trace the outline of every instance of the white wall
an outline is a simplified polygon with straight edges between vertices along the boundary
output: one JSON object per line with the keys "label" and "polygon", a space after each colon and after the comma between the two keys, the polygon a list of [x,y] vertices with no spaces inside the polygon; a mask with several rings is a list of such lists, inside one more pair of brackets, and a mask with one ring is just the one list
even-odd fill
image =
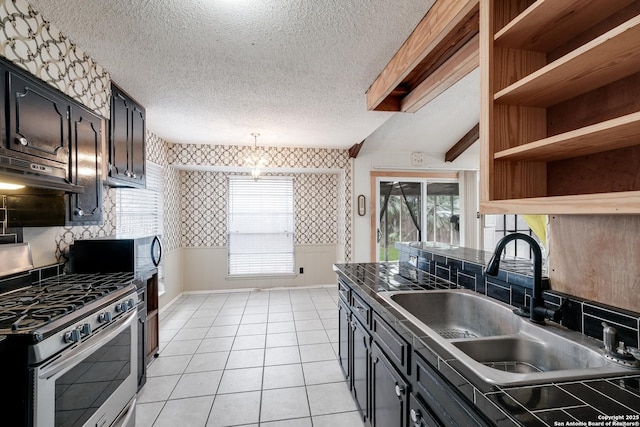
{"label": "white wall", "polygon": [[[335,244],[325,245],[295,245],[295,270],[296,274],[289,276],[245,277],[233,278],[227,276],[227,247],[191,247],[182,249],[182,291],[203,291],[227,289],[309,286],[335,284],[337,279],[331,267],[335,261],[337,249]],[[304,270],[304,274],[297,274],[301,266]]]}
{"label": "white wall", "polygon": [[[391,151],[369,151],[365,149],[366,145],[366,140],[363,148],[354,162],[353,171],[353,199],[352,203],[354,207],[353,222],[353,262],[371,262],[370,250],[371,232],[370,226],[371,222],[371,216],[375,207],[370,206],[371,199],[370,188],[370,171],[398,171],[421,172],[452,171],[475,170],[479,169],[479,156],[476,150],[471,149],[464,153],[453,162],[444,162],[444,154],[424,153],[424,167],[414,167],[411,163],[411,152]],[[362,216],[357,215],[357,197],[362,194],[366,196],[366,214]],[[388,146],[392,147],[393,143],[391,141]],[[476,186],[475,191],[479,191]]]}

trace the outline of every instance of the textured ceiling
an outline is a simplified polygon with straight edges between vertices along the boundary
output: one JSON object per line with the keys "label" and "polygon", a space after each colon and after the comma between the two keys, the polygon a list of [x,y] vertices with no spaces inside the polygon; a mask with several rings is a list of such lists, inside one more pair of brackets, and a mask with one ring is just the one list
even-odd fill
{"label": "textured ceiling", "polygon": [[[132,0],[29,0],[35,9],[110,72],[113,80],[147,108],[147,128],[171,143],[253,144],[252,132],[259,132],[258,145],[333,148],[348,148],[366,138],[394,114],[366,111],[365,92],[428,10],[434,0]],[[422,123],[412,123],[408,115],[392,128],[421,128]],[[440,128],[457,127],[454,115],[447,123],[439,123]],[[429,105],[419,113],[428,114]],[[422,146],[422,151],[434,151]]]}

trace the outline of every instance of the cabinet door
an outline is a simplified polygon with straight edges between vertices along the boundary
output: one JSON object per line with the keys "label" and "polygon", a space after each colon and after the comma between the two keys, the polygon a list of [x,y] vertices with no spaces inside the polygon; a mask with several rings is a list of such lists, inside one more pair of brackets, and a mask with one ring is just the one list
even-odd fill
{"label": "cabinet door", "polygon": [[352,356],[353,356],[351,368],[352,386],[352,393],[360,409],[363,420],[367,420],[370,415],[369,405],[370,397],[370,358],[371,338],[366,328],[353,316],[351,323],[352,334]]}
{"label": "cabinet door", "polygon": [[131,106],[130,115],[131,113],[131,136],[129,149],[130,153],[129,160],[130,162],[129,169],[131,173],[131,179],[135,181],[140,185],[144,186],[146,179],[145,160],[145,111],[139,106],[134,103]]}
{"label": "cabinet door", "polygon": [[339,317],[338,321],[339,327],[338,334],[339,332],[339,361],[346,380],[351,388],[350,367],[349,359],[350,355],[350,336],[351,326],[350,324],[351,320],[350,311],[344,302],[340,298],[339,303]]}
{"label": "cabinet door", "polygon": [[9,119],[9,127],[6,148],[10,150],[53,161],[66,166],[69,161],[69,117],[70,103],[53,92],[53,90],[9,72],[8,77]]}
{"label": "cabinet door", "polygon": [[102,124],[101,118],[86,109],[74,107],[72,111],[71,122],[71,152],[70,177],[73,184],[84,186],[84,193],[69,195],[68,221],[73,225],[92,224],[100,224],[102,220],[102,142],[101,134]]}
{"label": "cabinet door", "polygon": [[6,114],[6,110],[8,102],[7,93],[7,81],[8,71],[3,68],[0,63],[0,136],[5,143],[0,144],[0,152],[2,152],[2,149],[8,140]]}
{"label": "cabinet door", "polygon": [[128,146],[130,139],[130,107],[131,101],[123,94],[113,87],[112,94],[111,108],[110,129],[110,138],[109,173],[110,177],[128,180],[129,168]]}
{"label": "cabinet door", "polygon": [[394,426],[403,427],[407,426],[409,384],[393,365],[377,344],[373,342],[371,365],[372,415],[373,427],[387,427]]}

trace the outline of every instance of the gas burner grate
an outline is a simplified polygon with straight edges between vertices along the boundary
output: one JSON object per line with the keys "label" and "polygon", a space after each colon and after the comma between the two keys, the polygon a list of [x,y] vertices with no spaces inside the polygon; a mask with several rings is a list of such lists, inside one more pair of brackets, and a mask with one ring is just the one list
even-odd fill
{"label": "gas burner grate", "polygon": [[130,285],[133,279],[133,273],[112,273],[110,274],[89,274],[65,275],[47,279],[26,288],[0,295],[0,330],[19,332],[24,332],[36,329],[71,313],[118,290]]}

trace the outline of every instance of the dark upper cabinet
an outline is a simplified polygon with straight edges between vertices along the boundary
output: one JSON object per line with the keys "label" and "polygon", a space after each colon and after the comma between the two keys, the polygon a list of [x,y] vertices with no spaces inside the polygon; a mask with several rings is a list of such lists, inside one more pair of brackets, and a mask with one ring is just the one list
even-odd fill
{"label": "dark upper cabinet", "polygon": [[67,164],[69,160],[69,121],[71,105],[69,101],[46,86],[37,84],[13,72],[6,72],[8,92],[8,106],[9,118],[8,133],[4,147],[12,152],[17,152],[47,160],[63,165]]}
{"label": "dark upper cabinet", "polygon": [[78,107],[73,107],[71,111],[71,138],[70,177],[73,184],[84,186],[84,193],[68,195],[67,223],[75,225],[93,225],[102,223],[102,119],[88,110]]}
{"label": "dark upper cabinet", "polygon": [[145,164],[146,160],[145,125],[145,109],[123,91],[115,85],[112,85],[111,112],[109,143],[108,183],[113,186],[133,187],[144,188],[146,183],[146,173]]}

